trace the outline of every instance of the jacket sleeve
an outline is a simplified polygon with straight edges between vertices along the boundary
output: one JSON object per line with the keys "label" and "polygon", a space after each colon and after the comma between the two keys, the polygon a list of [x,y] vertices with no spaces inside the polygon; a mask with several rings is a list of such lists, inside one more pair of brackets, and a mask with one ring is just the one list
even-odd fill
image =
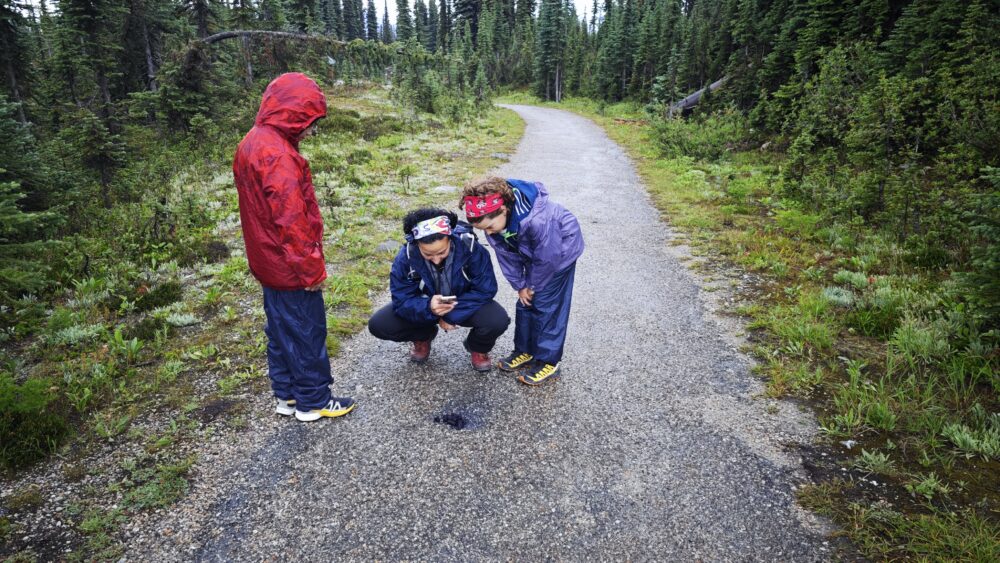
{"label": "jacket sleeve", "polygon": [[490,245],[495,251],[499,265],[503,274],[515,291],[527,287],[527,283],[525,279],[525,259],[521,254],[508,248],[504,242],[497,243],[491,238],[489,238]]}
{"label": "jacket sleeve", "polygon": [[437,321],[437,317],[430,311],[430,298],[422,293],[419,287],[419,281],[410,279],[409,274],[409,261],[406,255],[406,246],[404,245],[400,250],[392,266],[390,274],[390,288],[392,304],[394,312],[401,317],[411,322],[422,324],[431,324]]}
{"label": "jacket sleeve", "polygon": [[543,289],[556,273],[562,254],[562,235],[559,221],[551,218],[544,221],[534,222],[522,234],[527,239],[523,242],[532,247],[532,259],[527,268],[526,286],[535,291],[539,291]]}
{"label": "jacket sleeve", "polygon": [[312,231],[307,215],[306,191],[309,187],[304,168],[290,155],[282,154],[262,170],[261,178],[264,195],[271,212],[271,220],[276,230],[277,241],[280,245],[285,263],[303,287],[309,287],[326,279],[325,263],[321,241]]}
{"label": "jacket sleeve", "polygon": [[457,303],[454,309],[443,318],[450,324],[458,324],[464,322],[483,306],[492,300],[497,292],[497,283],[489,253],[476,242],[472,248],[472,252],[469,259],[470,289],[457,297]]}

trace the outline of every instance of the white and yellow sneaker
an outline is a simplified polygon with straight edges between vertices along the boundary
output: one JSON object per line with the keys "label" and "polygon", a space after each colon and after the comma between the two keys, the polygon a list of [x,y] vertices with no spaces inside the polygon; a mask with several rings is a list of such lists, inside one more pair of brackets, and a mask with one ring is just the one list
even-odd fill
{"label": "white and yellow sneaker", "polygon": [[275,413],[283,416],[290,416],[295,414],[295,406],[296,402],[295,399],[290,399],[286,400],[280,399],[276,399],[276,405],[275,409]]}
{"label": "white and yellow sneaker", "polygon": [[315,421],[321,418],[333,418],[345,415],[352,411],[355,406],[355,402],[353,398],[347,397],[332,397],[329,403],[324,407],[308,411],[296,410],[294,414],[297,420],[307,422]]}

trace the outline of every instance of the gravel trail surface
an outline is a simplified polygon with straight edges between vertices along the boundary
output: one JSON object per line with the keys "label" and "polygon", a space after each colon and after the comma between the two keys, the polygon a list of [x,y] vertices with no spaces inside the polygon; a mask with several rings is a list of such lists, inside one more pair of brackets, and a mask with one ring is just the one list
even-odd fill
{"label": "gravel trail surface", "polygon": [[[406,361],[407,346],[379,341],[365,333],[348,341],[334,364],[335,393],[353,393],[360,405],[348,418],[305,424],[263,413],[239,441],[205,452],[189,498],[132,529],[126,559],[164,560],[388,559],[475,560],[482,559],[792,561],[830,560],[824,525],[794,505],[794,488],[806,481],[798,455],[783,445],[810,439],[816,422],[792,405],[755,399],[761,390],[731,334],[712,314],[699,284],[668,243],[672,236],[649,201],[627,156],[594,123],[565,111],[509,105],[527,121],[525,138],[500,175],[543,181],[553,197],[579,216],[588,248],[579,264],[562,379],[532,389],[497,371],[484,375],[473,372],[461,344],[464,330],[438,336],[428,364],[417,367]],[[498,298],[513,316],[514,294],[496,272],[503,288]],[[510,352],[513,325],[493,354]],[[265,413],[270,400],[263,397],[253,411]]]}

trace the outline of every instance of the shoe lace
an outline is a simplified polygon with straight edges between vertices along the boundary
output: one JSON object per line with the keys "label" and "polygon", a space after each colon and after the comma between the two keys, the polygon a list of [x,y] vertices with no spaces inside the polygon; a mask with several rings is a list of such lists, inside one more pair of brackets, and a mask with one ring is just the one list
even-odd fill
{"label": "shoe lace", "polygon": [[531,377],[533,381],[539,381],[547,377],[553,373],[555,369],[555,366],[548,364],[546,364],[539,370],[534,374]]}
{"label": "shoe lace", "polygon": [[511,359],[509,363],[514,365],[518,364],[523,363],[531,359],[530,355],[526,353],[522,353]]}

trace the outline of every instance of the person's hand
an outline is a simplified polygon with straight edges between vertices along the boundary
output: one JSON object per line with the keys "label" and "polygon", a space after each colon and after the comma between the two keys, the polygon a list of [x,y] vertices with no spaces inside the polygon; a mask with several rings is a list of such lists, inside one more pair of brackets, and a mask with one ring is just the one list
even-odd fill
{"label": "person's hand", "polygon": [[435,295],[431,298],[430,305],[430,309],[433,314],[440,317],[445,315],[452,311],[457,303],[458,302],[444,303],[441,299],[442,295]]}
{"label": "person's hand", "polygon": [[313,292],[321,290],[325,284],[325,279],[317,284],[305,288],[304,287],[305,291]]}
{"label": "person's hand", "polygon": [[523,306],[527,307],[531,306],[534,294],[534,290],[528,288],[524,288],[520,290],[519,289],[518,294],[519,300]]}
{"label": "person's hand", "polygon": [[446,322],[442,317],[438,322],[440,328],[445,331],[448,332],[457,328],[457,326]]}

